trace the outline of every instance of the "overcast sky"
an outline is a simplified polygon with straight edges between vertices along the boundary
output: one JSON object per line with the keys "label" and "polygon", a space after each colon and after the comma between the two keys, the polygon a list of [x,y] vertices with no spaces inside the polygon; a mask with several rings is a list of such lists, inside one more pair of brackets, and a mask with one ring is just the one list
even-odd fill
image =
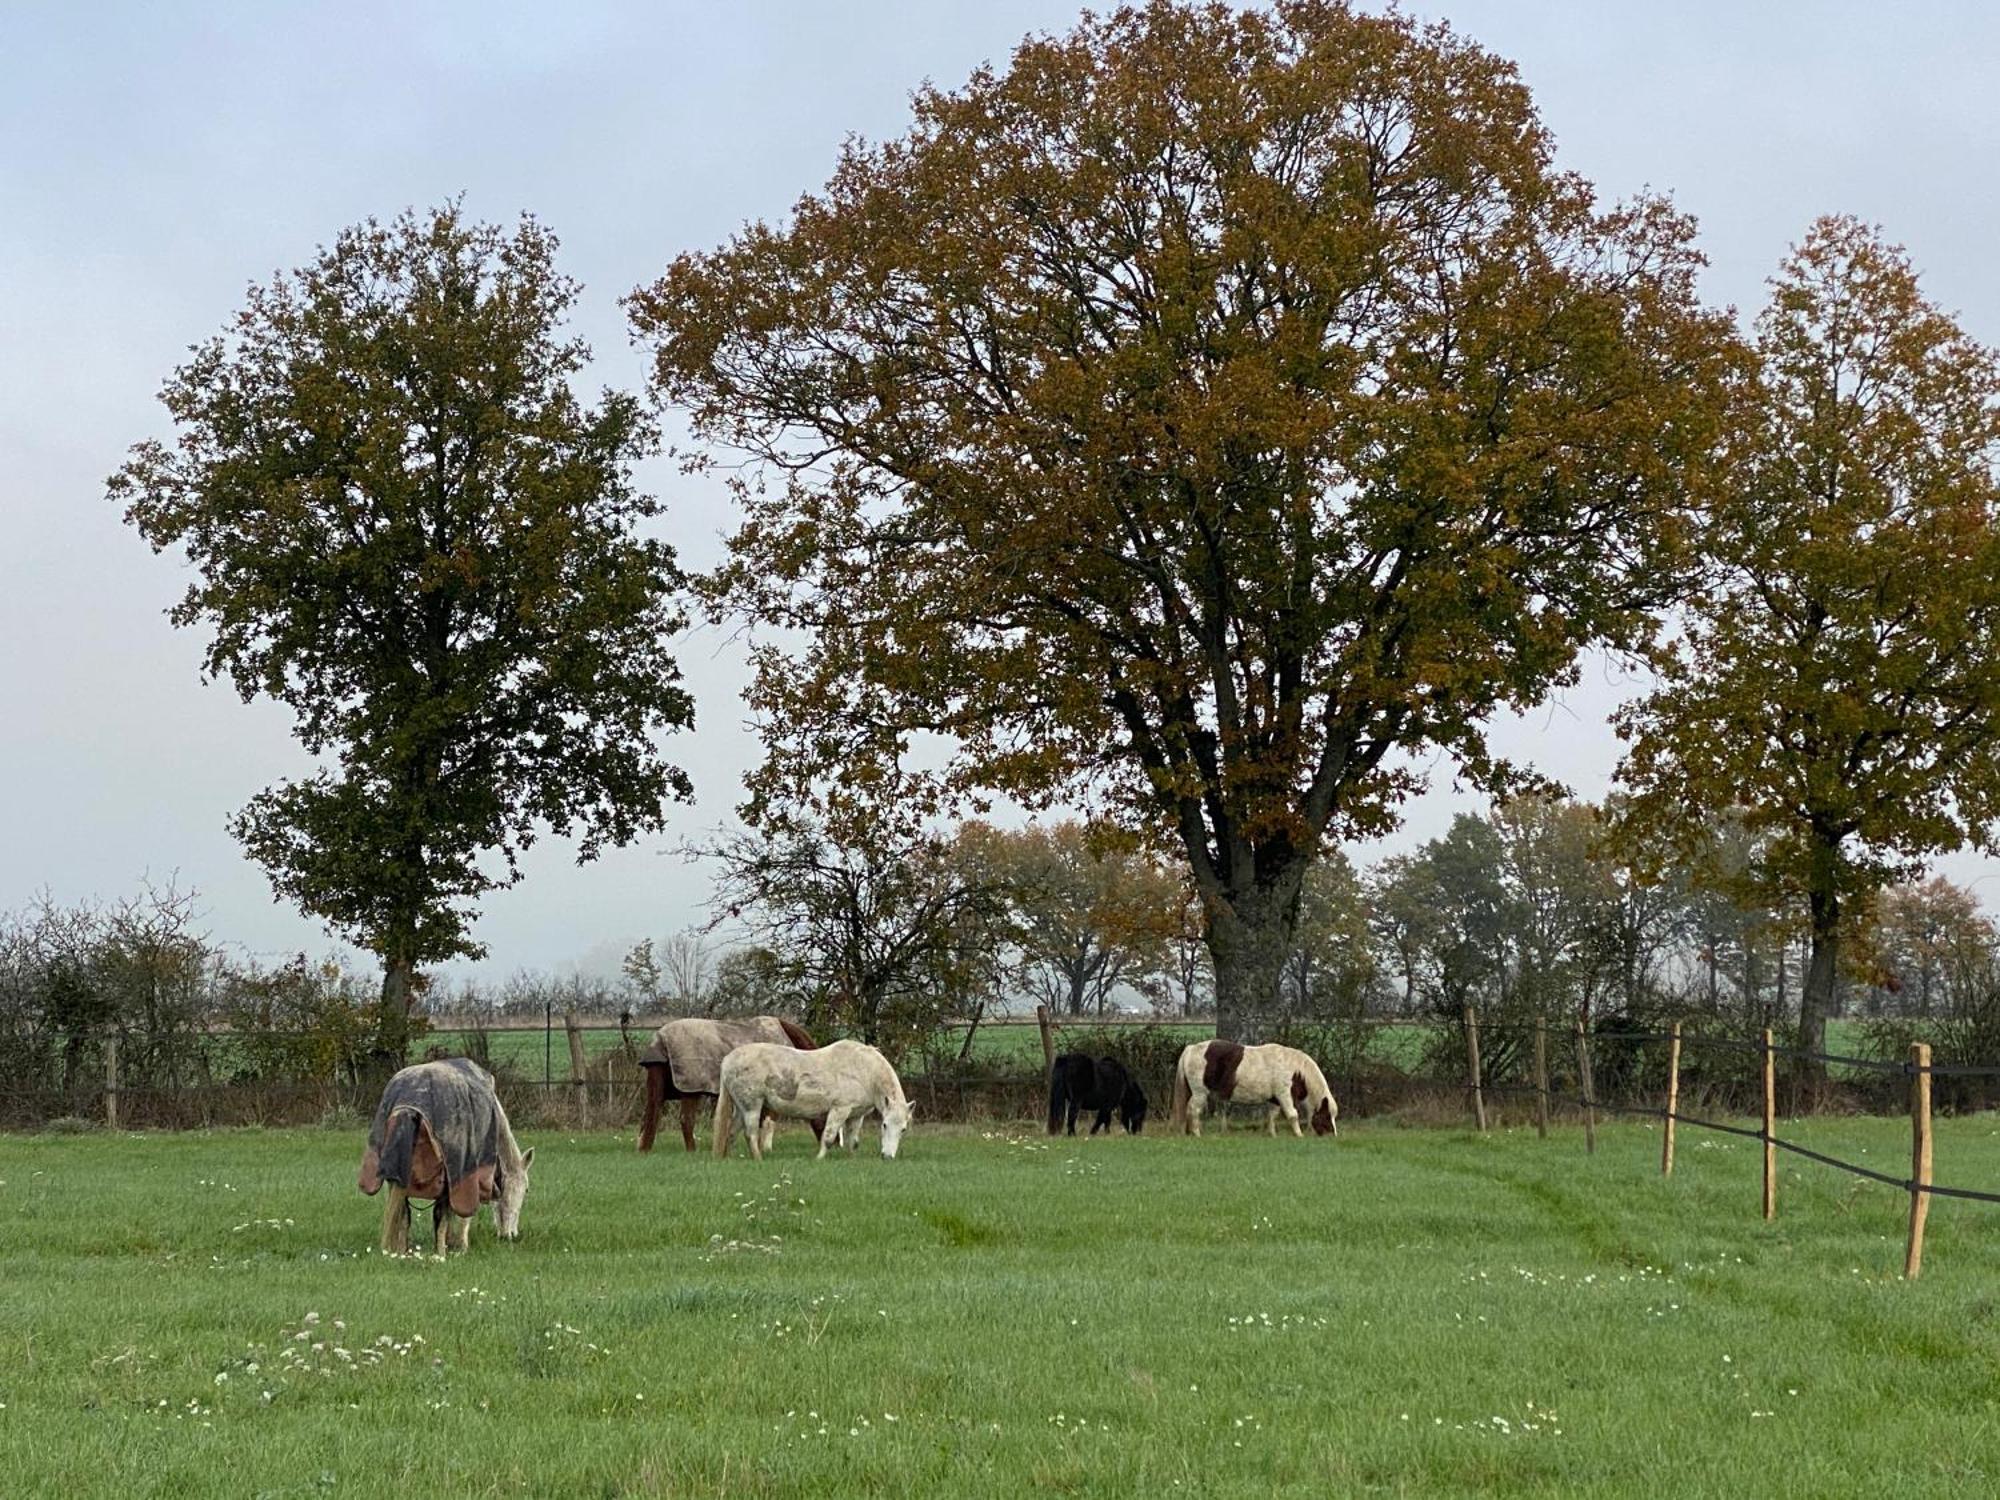
{"label": "overcast sky", "polygon": [[[842,137],[900,134],[915,84],[953,85],[1032,31],[1067,28],[1078,8],[1061,0],[658,3],[101,4],[15,1],[0,50],[0,907],[122,896],[171,875],[202,892],[210,931],[264,954],[332,946],[320,927],[279,903],[224,830],[227,817],[261,787],[305,768],[282,711],[200,681],[201,638],[163,618],[187,580],[175,559],[154,556],[102,495],[130,443],[168,431],[155,395],[189,345],[219,330],[251,281],[300,264],[347,223],[464,194],[471,213],[502,221],[532,210],[562,236],[562,267],[587,285],[577,325],[598,350],[597,382],[636,386],[643,377],[616,303],[683,250],[713,245],[748,218],[775,218],[826,177]],[[1998,146],[2000,11],[1981,4],[1464,3],[1415,5],[1517,62],[1570,167],[1614,198],[1646,186],[1670,192],[1701,221],[1712,300],[1754,312],[1774,263],[1816,214],[1854,212],[1908,245],[1930,291],[1983,340],[2000,341]],[[579,868],[558,842],[531,851],[522,885],[485,902],[486,972],[612,968],[627,945],[696,920],[706,880],[652,841]],[[700,799],[676,814],[677,840],[724,822],[755,747],[742,728],[740,658],[713,635],[695,634],[680,647],[700,722],[672,744]],[[1604,716],[1631,688],[1600,662],[1558,705],[1498,731],[1500,746],[1597,797],[1617,757]],[[646,474],[688,563],[711,562],[730,517],[713,486],[688,482],[662,462]],[[1390,847],[1437,834],[1461,806],[1442,768]],[[1966,855],[1943,866],[1959,879],[1984,880],[1989,866]]]}

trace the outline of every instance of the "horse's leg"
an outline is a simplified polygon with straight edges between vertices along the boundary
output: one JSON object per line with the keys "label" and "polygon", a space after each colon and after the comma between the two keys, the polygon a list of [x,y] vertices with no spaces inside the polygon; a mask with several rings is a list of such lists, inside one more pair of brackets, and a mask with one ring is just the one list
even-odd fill
{"label": "horse's leg", "polygon": [[433,1202],[433,1223],[432,1230],[433,1252],[440,1258],[445,1256],[448,1246],[449,1223],[452,1216],[447,1195],[442,1195]]}
{"label": "horse's leg", "polygon": [[1206,1093],[1190,1090],[1187,1106],[1188,1131],[1198,1139],[1202,1134],[1201,1122],[1206,1100]]}
{"label": "horse's leg", "polygon": [[463,1252],[469,1250],[469,1233],[472,1223],[472,1218],[461,1218],[454,1213],[449,1216],[447,1227],[447,1248]]}
{"label": "horse's leg", "polygon": [[1101,1131],[1108,1131],[1112,1118],[1112,1109],[1108,1106],[1103,1106],[1098,1109],[1095,1120],[1089,1132],[1089,1136],[1094,1136]]}
{"label": "horse's leg", "polygon": [[744,1106],[741,1111],[741,1123],[744,1130],[753,1160],[761,1161],[763,1156],[761,1140],[762,1109],[761,1103],[754,1109]]}
{"label": "horse's leg", "polygon": [[763,1117],[761,1129],[763,1149],[768,1152],[771,1148],[775,1137],[776,1116],[766,1111]]}
{"label": "horse's leg", "polygon": [[836,1105],[828,1111],[817,1154],[814,1160],[823,1160],[827,1152],[829,1135],[844,1142],[848,1111]]}
{"label": "horse's leg", "polygon": [[410,1208],[406,1189],[399,1185],[390,1184],[385,1209],[381,1234],[381,1249],[387,1254],[403,1255],[409,1252]]}
{"label": "horse's leg", "polygon": [[680,1101],[680,1122],[686,1150],[691,1153],[696,1150],[694,1124],[700,1096],[690,1094],[682,1097]]}

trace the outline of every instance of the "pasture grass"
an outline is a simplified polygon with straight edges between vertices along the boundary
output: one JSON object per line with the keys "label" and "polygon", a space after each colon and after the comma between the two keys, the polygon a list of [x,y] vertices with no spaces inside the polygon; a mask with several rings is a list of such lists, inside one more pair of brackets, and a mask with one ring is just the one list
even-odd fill
{"label": "pasture grass", "polygon": [[[1891,1189],[1782,1157],[1779,1220],[1759,1220],[1756,1144],[1685,1131],[1675,1178],[1659,1179],[1655,1129],[1613,1124],[1586,1158],[1577,1132],[1419,1130],[1366,1121],[1331,1142],[1236,1129],[1204,1138],[1049,1139],[1025,1127],[923,1127],[901,1157],[811,1161],[806,1134],[789,1128],[766,1163],[632,1152],[630,1135],[523,1134],[539,1151],[520,1242],[499,1244],[482,1217],[469,1256],[389,1261],[372,1251],[379,1206],[353,1191],[360,1134],[315,1130],[0,1138],[0,1487],[9,1496],[587,1495],[592,1496],[1928,1496],[1993,1494],[2000,1477],[2000,1208],[1939,1200],[1923,1280],[1900,1281],[1905,1198]],[[1803,1143],[1902,1171],[1908,1127],[1891,1120],[1824,1120],[1790,1128]],[[1939,1180],[2000,1186],[2000,1130],[1985,1116],[1940,1122]]]}

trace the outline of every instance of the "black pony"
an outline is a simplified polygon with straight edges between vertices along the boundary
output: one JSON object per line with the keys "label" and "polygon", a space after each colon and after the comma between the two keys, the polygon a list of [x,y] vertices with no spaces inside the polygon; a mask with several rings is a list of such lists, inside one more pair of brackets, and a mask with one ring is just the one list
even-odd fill
{"label": "black pony", "polygon": [[1146,1094],[1121,1062],[1109,1056],[1093,1058],[1083,1053],[1058,1055],[1052,1069],[1048,1124],[1050,1135],[1064,1131],[1074,1136],[1079,1110],[1094,1110],[1097,1116],[1088,1134],[1109,1129],[1115,1108],[1128,1135],[1141,1131],[1147,1110]]}

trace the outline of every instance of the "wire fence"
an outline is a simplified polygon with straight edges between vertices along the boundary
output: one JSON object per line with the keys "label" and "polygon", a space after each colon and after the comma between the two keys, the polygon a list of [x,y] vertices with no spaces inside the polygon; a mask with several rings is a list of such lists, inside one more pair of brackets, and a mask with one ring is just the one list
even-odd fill
{"label": "wire fence", "polygon": [[[1936,1063],[1927,1044],[1912,1044],[1908,1058],[1893,1060],[1778,1045],[1769,1029],[1755,1040],[1698,1034],[1676,1023],[1669,1032],[1615,1031],[1609,1036],[1619,1047],[1666,1046],[1665,1103],[1656,1105],[1602,1098],[1592,1086],[1592,1035],[1580,1020],[1570,1038],[1579,1093],[1564,1097],[1552,1087],[1547,1069],[1548,1029],[1544,1020],[1534,1027],[1534,1084],[1494,1083],[1482,1077],[1480,1022],[1468,1007],[1463,1019],[1467,1043],[1466,1088],[1476,1128],[1487,1128],[1485,1096],[1489,1093],[1536,1098],[1540,1132],[1546,1135],[1550,1105],[1560,1097],[1583,1112],[1587,1150],[1595,1152],[1594,1119],[1599,1112],[1664,1121],[1662,1176],[1674,1171],[1675,1127],[1683,1125],[1758,1141],[1763,1146],[1762,1209],[1765,1219],[1776,1218],[1776,1153],[1784,1152],[1899,1190],[1910,1198],[1904,1273],[1908,1279],[1920,1275],[1929,1201],[1936,1197],[2000,1204],[2000,1191],[1935,1182],[1931,1081],[1936,1077],[2000,1079],[2000,1064]],[[1838,1068],[1907,1082],[1912,1133],[1911,1171],[1905,1177],[1815,1149],[1777,1133],[1777,1062],[1781,1058],[1794,1065],[1794,1072]],[[1759,1062],[1760,1125],[1754,1129],[1695,1114],[1678,1107],[1684,1048],[1749,1054]]]}

